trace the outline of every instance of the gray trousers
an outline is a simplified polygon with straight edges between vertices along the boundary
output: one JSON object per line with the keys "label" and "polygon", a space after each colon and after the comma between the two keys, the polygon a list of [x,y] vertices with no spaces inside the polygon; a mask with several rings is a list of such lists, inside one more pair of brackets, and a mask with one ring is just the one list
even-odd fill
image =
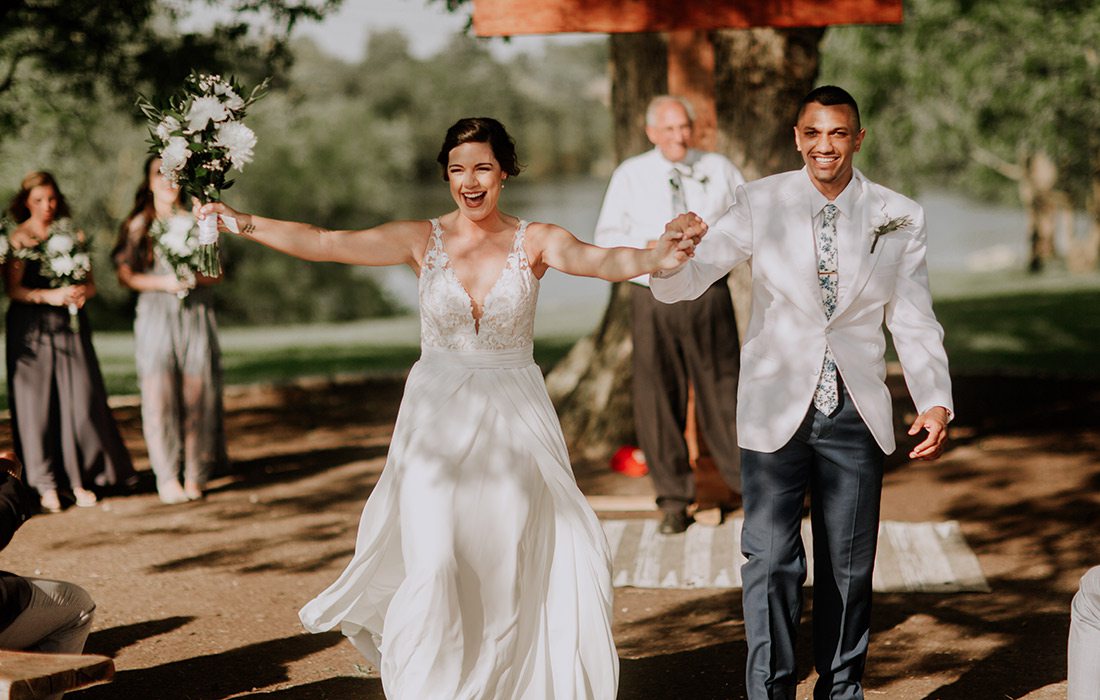
{"label": "gray trousers", "polygon": [[1067,700],[1100,700],[1100,565],[1091,569],[1081,578],[1079,590],[1072,602],[1068,657],[1068,689]]}
{"label": "gray trousers", "polygon": [[741,545],[746,561],[742,568],[744,617],[748,650],[746,674],[747,693],[749,700],[794,700],[798,678],[795,666],[795,638],[802,611],[802,587],[806,579],[806,558],[800,531],[805,493],[810,491],[814,565],[813,653],[819,679],[814,690],[814,700],[847,700],[864,698],[861,682],[869,640],[872,574],[877,542],[884,455],[841,385],[840,405],[831,417],[811,407],[794,437],[775,453],[742,450],[742,491],[745,517]]}
{"label": "gray trousers", "polygon": [[[28,607],[6,627],[0,631],[0,649],[34,652],[80,654],[90,633],[96,605],[90,595],[81,587],[68,582],[33,578],[26,578],[31,585],[32,596]],[[48,695],[46,700],[58,699],[64,694]]]}
{"label": "gray trousers", "polygon": [[733,491],[739,491],[740,467],[736,436],[736,399],[740,349],[729,290],[724,276],[696,300],[666,304],[656,300],[648,288],[632,284],[633,391],[636,434],[657,493],[657,504],[663,511],[681,511],[695,499],[695,483],[684,435],[686,425],[689,385],[694,387],[696,416],[700,432],[711,452],[722,478]]}

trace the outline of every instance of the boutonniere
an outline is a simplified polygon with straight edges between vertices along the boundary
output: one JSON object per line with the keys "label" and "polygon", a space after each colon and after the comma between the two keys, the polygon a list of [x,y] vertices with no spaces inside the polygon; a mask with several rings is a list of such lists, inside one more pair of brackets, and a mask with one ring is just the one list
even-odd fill
{"label": "boutonniere", "polygon": [[880,238],[883,236],[907,227],[912,224],[912,220],[909,215],[898,217],[888,218],[873,229],[872,233],[873,237],[870,253],[873,254]]}

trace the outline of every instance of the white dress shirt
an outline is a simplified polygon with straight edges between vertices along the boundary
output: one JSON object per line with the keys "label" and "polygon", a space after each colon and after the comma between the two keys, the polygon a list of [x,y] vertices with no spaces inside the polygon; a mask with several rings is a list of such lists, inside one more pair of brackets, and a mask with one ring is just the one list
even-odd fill
{"label": "white dress shirt", "polygon": [[[745,182],[741,172],[726,158],[718,154],[690,149],[682,162],[674,163],[668,160],[655,148],[645,153],[625,160],[613,173],[607,189],[595,231],[595,244],[606,247],[621,246],[643,248],[663,234],[665,224],[681,212],[673,211],[673,191],[669,176],[674,168],[679,170],[685,205],[710,225],[714,224],[734,202],[737,187]],[[630,281],[648,286],[648,274]]]}

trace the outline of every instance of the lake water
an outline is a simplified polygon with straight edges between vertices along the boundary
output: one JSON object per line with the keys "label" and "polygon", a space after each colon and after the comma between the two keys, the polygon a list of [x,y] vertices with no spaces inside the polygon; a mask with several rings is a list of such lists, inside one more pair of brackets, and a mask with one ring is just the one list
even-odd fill
{"label": "lake water", "polygon": [[[987,273],[999,270],[1016,272],[1023,269],[1028,251],[1026,213],[1022,210],[975,202],[951,193],[931,192],[917,198],[925,209],[928,226],[928,265],[933,278],[956,279],[970,273]],[[504,210],[522,218],[559,224],[583,240],[590,241],[606,186],[604,178],[579,178],[548,182],[526,182],[520,178],[509,180],[502,204]],[[600,280],[572,277],[550,270],[543,280],[536,324],[539,335],[575,334],[587,332],[598,324],[607,302],[609,284]],[[427,213],[442,213],[454,208],[447,188],[441,181],[437,187],[421,185],[399,204],[398,217],[422,218]],[[378,271],[388,289],[403,303],[411,308],[416,306],[416,278],[407,268]]]}

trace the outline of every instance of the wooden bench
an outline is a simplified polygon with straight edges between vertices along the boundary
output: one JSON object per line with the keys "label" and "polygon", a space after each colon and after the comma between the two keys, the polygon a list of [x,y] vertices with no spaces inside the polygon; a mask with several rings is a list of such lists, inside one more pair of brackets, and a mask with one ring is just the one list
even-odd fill
{"label": "wooden bench", "polygon": [[114,675],[114,661],[109,657],[89,654],[75,655],[20,652],[0,650],[0,700],[31,700],[110,681]]}

